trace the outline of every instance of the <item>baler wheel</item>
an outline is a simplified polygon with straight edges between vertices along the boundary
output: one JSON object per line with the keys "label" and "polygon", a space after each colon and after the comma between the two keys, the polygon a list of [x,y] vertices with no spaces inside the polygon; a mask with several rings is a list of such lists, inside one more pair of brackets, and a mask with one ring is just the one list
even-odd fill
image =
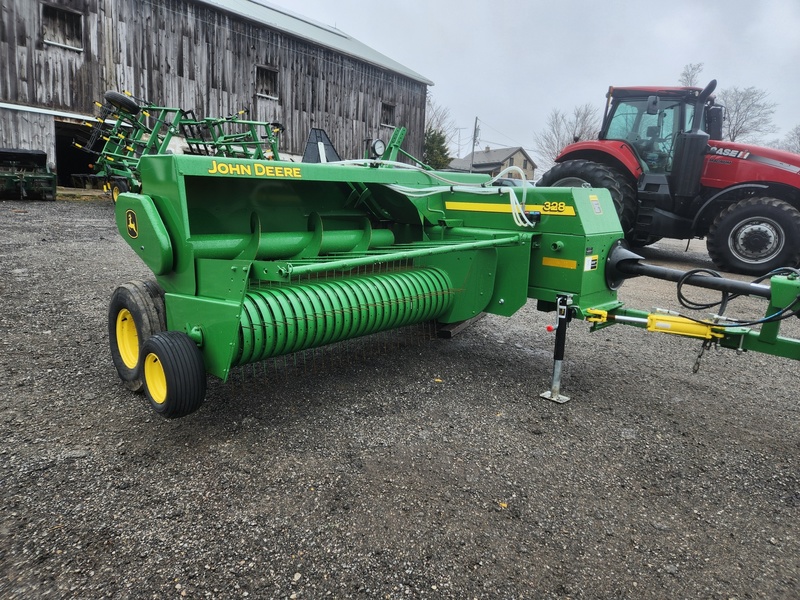
{"label": "baler wheel", "polygon": [[142,370],[146,394],[154,411],[167,418],[177,418],[185,416],[199,409],[204,400],[206,391],[206,375],[202,353],[192,339],[181,331],[166,331],[154,335],[147,340],[142,348],[143,360]]}
{"label": "baler wheel", "polygon": [[144,280],[143,284],[149,295],[157,314],[159,322],[159,327],[158,332],[167,330],[166,321],[166,314],[163,288],[154,280]]}
{"label": "baler wheel", "polygon": [[152,335],[166,329],[164,302],[160,287],[154,282],[133,281],[119,286],[115,290],[110,301],[108,323],[110,348],[113,362],[120,377],[128,389],[138,392],[143,389],[140,360],[142,345]]}

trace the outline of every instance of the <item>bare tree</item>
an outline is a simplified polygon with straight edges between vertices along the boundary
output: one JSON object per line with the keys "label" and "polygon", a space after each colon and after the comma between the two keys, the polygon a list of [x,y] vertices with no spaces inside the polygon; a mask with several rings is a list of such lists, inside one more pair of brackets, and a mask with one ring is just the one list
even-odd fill
{"label": "bare tree", "polygon": [[448,109],[439,105],[435,102],[430,94],[428,94],[426,102],[425,127],[426,131],[433,131],[438,132],[444,135],[445,145],[450,145],[453,141],[457,134],[458,129]]}
{"label": "bare tree", "polygon": [[777,104],[768,101],[768,93],[755,87],[739,88],[735,86],[721,91],[717,96],[718,102],[725,106],[726,116],[723,125],[723,133],[725,138],[731,141],[735,141],[740,138],[746,141],[757,142],[765,135],[777,131],[771,119]]}
{"label": "bare tree", "polygon": [[699,76],[703,69],[705,63],[690,63],[685,65],[679,79],[680,86],[691,87],[697,87],[699,83]]}
{"label": "bare tree", "polygon": [[800,124],[789,131],[789,133],[781,139],[773,141],[769,146],[795,153],[800,155]]}
{"label": "bare tree", "polygon": [[581,139],[588,139],[595,138],[599,130],[600,121],[597,108],[588,103],[581,106],[575,106],[571,115],[557,109],[552,110],[543,129],[534,134],[534,144],[537,155],[541,162],[540,167],[545,170],[551,166],[562,149],[569,144]]}

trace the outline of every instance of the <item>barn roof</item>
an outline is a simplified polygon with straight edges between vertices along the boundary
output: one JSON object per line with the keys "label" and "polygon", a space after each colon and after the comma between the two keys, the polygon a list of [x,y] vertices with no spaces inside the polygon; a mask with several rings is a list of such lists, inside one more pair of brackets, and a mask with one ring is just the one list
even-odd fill
{"label": "barn roof", "polygon": [[323,24],[280,7],[275,6],[264,0],[194,0],[196,1],[250,20],[274,29],[286,32],[294,36],[336,51],[427,85],[433,85],[432,81],[373,49],[340,30]]}
{"label": "barn roof", "polygon": [[474,152],[474,161],[472,152],[465,157],[453,159],[450,164],[450,168],[457,170],[472,170],[477,172],[490,171],[495,168],[501,166],[510,157],[518,153],[522,153],[536,168],[536,164],[525,149],[521,147],[509,147],[493,149],[487,148],[483,151]]}

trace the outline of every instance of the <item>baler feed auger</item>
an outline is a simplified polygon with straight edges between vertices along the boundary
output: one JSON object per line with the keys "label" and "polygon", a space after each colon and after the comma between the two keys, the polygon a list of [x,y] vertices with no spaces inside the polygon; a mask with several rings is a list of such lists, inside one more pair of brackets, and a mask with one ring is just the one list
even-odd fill
{"label": "baler feed auger", "polygon": [[[571,188],[494,187],[489,176],[439,172],[389,161],[371,160],[313,164],[205,156],[157,155],[140,158],[141,193],[121,193],[114,208],[120,234],[155,275],[156,282],[132,282],[117,289],[108,312],[111,353],[120,376],[132,390],[144,389],[154,410],[167,417],[179,417],[195,411],[204,400],[207,373],[225,381],[234,367],[382,331],[433,320],[443,324],[459,323],[483,313],[511,316],[532,298],[540,309],[559,313],[554,373],[549,397],[560,401],[560,369],[569,319],[587,319],[599,328],[626,319],[641,327],[644,314],[624,308],[615,289],[641,262],[619,245],[623,236],[611,197],[605,189]],[[770,322],[757,334],[738,328],[710,327],[720,344],[800,358],[798,341],[779,338]],[[773,277],[772,306],[797,304],[800,282],[794,274]]]}

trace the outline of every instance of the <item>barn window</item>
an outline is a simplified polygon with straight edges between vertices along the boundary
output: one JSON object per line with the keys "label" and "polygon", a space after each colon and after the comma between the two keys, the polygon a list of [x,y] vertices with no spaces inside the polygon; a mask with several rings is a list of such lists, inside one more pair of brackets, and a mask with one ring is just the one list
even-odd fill
{"label": "barn window", "polygon": [[79,13],[48,5],[42,4],[42,31],[44,44],[79,50],[83,51],[83,38],[82,15]]}
{"label": "barn window", "polygon": [[267,66],[256,66],[256,95],[276,100],[278,99],[278,69]]}
{"label": "barn window", "polygon": [[391,104],[381,103],[381,111],[380,124],[386,126],[395,126],[395,106]]}

